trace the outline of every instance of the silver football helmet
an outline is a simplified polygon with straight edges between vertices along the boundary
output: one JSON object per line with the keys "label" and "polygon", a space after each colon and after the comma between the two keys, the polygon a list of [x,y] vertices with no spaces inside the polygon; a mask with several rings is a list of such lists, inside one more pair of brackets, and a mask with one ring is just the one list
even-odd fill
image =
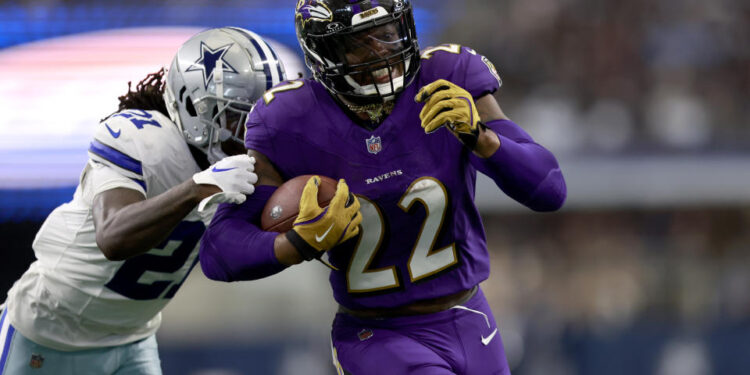
{"label": "silver football helmet", "polygon": [[204,31],[192,37],[180,47],[172,62],[167,74],[164,98],[170,117],[179,127],[188,143],[195,146],[205,152],[210,162],[213,163],[228,155],[221,149],[221,143],[231,138],[243,144],[245,121],[254,104],[264,92],[285,79],[285,71],[282,63],[269,44],[256,34],[248,30],[234,27],[224,27]]}

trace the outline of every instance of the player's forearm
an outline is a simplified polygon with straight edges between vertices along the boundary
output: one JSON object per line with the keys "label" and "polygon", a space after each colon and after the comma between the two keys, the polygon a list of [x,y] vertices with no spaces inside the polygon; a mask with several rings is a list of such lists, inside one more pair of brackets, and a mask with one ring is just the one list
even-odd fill
{"label": "player's forearm", "polygon": [[543,147],[535,143],[531,137],[514,123],[508,120],[496,120],[487,124],[497,135],[500,142],[499,147],[494,154],[487,158],[472,157],[472,163],[482,172],[492,178],[507,195],[530,208],[537,211],[553,211],[561,208],[566,196],[566,185],[557,161],[552,153]]}
{"label": "player's forearm", "polygon": [[201,242],[200,253],[200,261],[204,274],[211,279],[221,281],[227,281],[250,280],[263,278],[279,272],[286,268],[286,264],[280,262],[275,253],[275,244],[278,233],[262,231],[256,224],[259,220],[264,205],[276,188],[264,185],[257,187],[256,191],[242,205],[232,205],[226,204],[220,205],[209,227],[204,234]]}
{"label": "player's forearm", "polygon": [[280,234],[275,238],[274,245],[274,252],[275,256],[279,262],[285,265],[289,266],[301,263],[303,259],[299,252],[292,244],[287,238],[284,234]]}
{"label": "player's forearm", "polygon": [[[108,259],[113,260],[123,260],[146,252],[161,243],[195,206],[202,199],[214,193],[216,188],[201,185],[197,185],[190,179],[164,193],[154,197],[118,207],[115,203],[101,202],[95,203],[95,209],[111,211],[104,215],[105,219],[97,226],[96,234],[97,244]],[[118,200],[111,197],[106,199]]]}
{"label": "player's forearm", "polygon": [[273,232],[266,232],[254,225],[241,220],[233,219],[221,219],[211,223],[210,230],[205,233],[202,239],[200,251],[200,261],[203,272],[209,279],[227,282],[245,280],[254,280],[264,278],[282,271],[289,266],[301,263],[303,259],[295,248],[289,242],[284,235]]}
{"label": "player's forearm", "polygon": [[481,130],[478,137],[476,146],[473,151],[474,155],[480,158],[487,158],[492,156],[497,151],[500,146],[500,140],[498,136],[494,131],[489,129],[485,130]]}
{"label": "player's forearm", "polygon": [[229,218],[213,222],[202,238],[200,250],[200,261],[203,272],[209,279],[227,282],[245,280],[254,280],[264,278],[282,271],[287,267],[277,260],[274,251],[274,243],[277,233],[264,231],[250,223],[236,219]]}

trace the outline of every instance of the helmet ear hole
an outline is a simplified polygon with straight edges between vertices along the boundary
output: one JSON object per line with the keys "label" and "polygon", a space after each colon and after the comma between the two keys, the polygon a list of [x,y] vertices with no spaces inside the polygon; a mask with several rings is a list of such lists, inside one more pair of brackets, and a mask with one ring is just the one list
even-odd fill
{"label": "helmet ear hole", "polygon": [[197,113],[195,109],[191,99],[189,95],[188,97],[185,98],[185,108],[189,115],[196,117],[197,115]]}

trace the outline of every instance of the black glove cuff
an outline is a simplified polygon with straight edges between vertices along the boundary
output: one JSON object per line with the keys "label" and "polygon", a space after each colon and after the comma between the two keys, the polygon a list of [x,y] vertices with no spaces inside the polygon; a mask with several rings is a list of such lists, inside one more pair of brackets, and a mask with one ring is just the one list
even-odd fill
{"label": "black glove cuff", "polygon": [[320,257],[323,253],[308,244],[297,232],[293,230],[289,230],[284,234],[289,241],[295,248],[301,256],[305,261],[309,261]]}
{"label": "black glove cuff", "polygon": [[487,127],[485,124],[480,121],[477,122],[477,127],[470,132],[472,133],[459,133],[458,135],[459,139],[468,149],[473,151],[476,147],[480,133],[480,128],[482,132],[486,131]]}
{"label": "black glove cuff", "polygon": [[482,121],[478,121],[477,124],[478,125],[476,130],[478,134],[480,129],[482,131],[480,132],[485,132],[488,128],[488,126],[484,123]]}

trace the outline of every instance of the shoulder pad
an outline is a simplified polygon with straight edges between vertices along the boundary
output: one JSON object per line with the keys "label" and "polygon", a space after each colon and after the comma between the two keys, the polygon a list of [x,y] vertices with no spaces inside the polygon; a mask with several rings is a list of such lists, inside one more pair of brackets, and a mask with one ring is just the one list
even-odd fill
{"label": "shoulder pad", "polygon": [[430,47],[421,50],[421,68],[420,75],[423,85],[438,79],[446,79],[464,88],[476,97],[496,91],[501,85],[501,80],[494,66],[487,58],[468,47],[455,44],[444,44]]}
{"label": "shoulder pad", "polygon": [[[310,79],[297,79],[299,80],[285,81],[266,91],[256,105],[254,110],[258,109],[262,111],[267,107],[274,107],[274,111],[278,111],[282,113],[304,113],[310,106],[315,105],[315,94],[312,87],[318,83]],[[284,108],[283,110],[278,107]]]}

